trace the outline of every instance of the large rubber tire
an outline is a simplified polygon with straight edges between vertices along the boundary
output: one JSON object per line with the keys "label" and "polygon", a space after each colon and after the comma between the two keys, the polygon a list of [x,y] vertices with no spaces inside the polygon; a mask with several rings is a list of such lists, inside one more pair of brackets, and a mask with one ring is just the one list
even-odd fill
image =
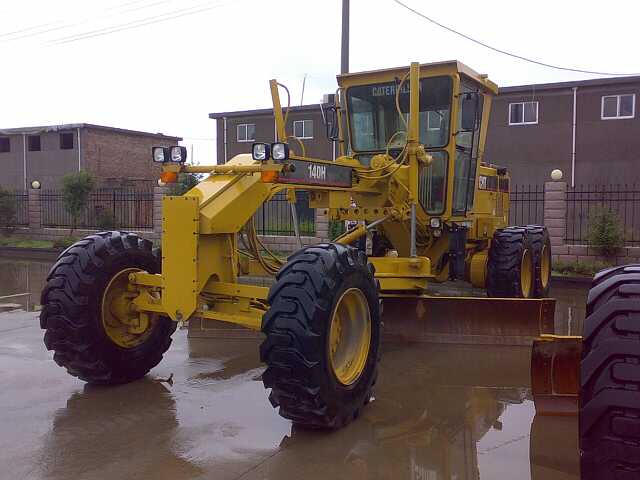
{"label": "large rubber tire", "polygon": [[166,317],[159,317],[152,331],[142,344],[129,348],[122,348],[112,341],[105,332],[101,316],[101,307],[104,290],[113,276],[125,268],[137,268],[152,273],[158,273],[160,268],[158,260],[151,251],[152,243],[131,233],[114,231],[95,234],[77,242],[61,254],[49,273],[41,298],[42,311],[40,317],[41,328],[45,330],[44,342],[48,350],[54,350],[54,361],[72,375],[92,384],[121,384],[141,378],[160,362],[164,353],[169,347],[177,324]]}
{"label": "large rubber tire", "polygon": [[[495,231],[489,251],[487,269],[487,295],[491,297],[512,298],[530,298],[533,294],[533,281],[528,295],[523,293],[522,276],[522,263],[523,255],[527,252],[532,256],[532,246],[530,238],[525,227],[509,227]],[[534,276],[533,265],[531,261],[531,280]]]}
{"label": "large rubber tire", "polygon": [[582,480],[635,479],[640,477],[640,265],[628,265],[604,270],[596,275],[587,299],[587,316],[584,322],[583,335],[583,347],[580,369],[581,383],[579,424]]}
{"label": "large rubber tire", "polygon": [[[363,407],[371,398],[378,371],[380,334],[380,318],[377,283],[374,278],[374,267],[367,263],[366,254],[354,248],[337,244],[321,244],[302,249],[289,258],[288,262],[279,272],[269,294],[270,309],[263,317],[262,329],[267,338],[260,347],[261,360],[268,366],[262,377],[266,388],[271,388],[270,401],[283,417],[290,419],[297,425],[309,428],[340,428],[359,416]],[[358,288],[366,299],[371,319],[371,333],[368,354],[361,374],[354,383],[346,386],[339,382],[330,366],[328,347],[331,320],[337,301],[346,289]]]}
{"label": "large rubber tire", "polygon": [[545,298],[549,296],[549,289],[551,285],[551,242],[547,228],[541,225],[528,225],[525,227],[531,241],[531,246],[533,254],[533,267],[535,274],[533,288],[533,296],[536,298]]}

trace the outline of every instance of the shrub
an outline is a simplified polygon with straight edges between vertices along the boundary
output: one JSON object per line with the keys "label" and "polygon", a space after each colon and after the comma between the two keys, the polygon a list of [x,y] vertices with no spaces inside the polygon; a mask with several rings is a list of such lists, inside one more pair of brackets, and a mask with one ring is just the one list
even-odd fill
{"label": "shrub", "polygon": [[71,236],[67,236],[69,237],[65,237],[59,238],[53,241],[53,247],[56,248],[67,248],[72,245],[79,240],[78,239],[78,238]]}
{"label": "shrub", "polygon": [[613,256],[623,244],[624,239],[619,217],[616,213],[608,209],[600,208],[593,213],[590,217],[590,226],[588,236],[588,243],[592,246],[603,256]]}
{"label": "shrub", "polygon": [[0,188],[0,227],[2,231],[8,234],[10,232],[16,217],[16,203],[14,193],[1,187]]}
{"label": "shrub", "polygon": [[333,240],[342,234],[346,231],[345,226],[343,221],[330,220],[329,223],[328,232],[330,240]]}
{"label": "shrub", "polygon": [[93,178],[88,172],[84,171],[70,174],[63,176],[63,202],[65,210],[72,216],[72,223],[71,234],[73,234],[80,216],[86,207],[89,199],[89,196],[95,185]]}
{"label": "shrub", "polygon": [[102,208],[96,211],[96,225],[102,230],[117,230],[117,224],[112,210],[107,208]]}

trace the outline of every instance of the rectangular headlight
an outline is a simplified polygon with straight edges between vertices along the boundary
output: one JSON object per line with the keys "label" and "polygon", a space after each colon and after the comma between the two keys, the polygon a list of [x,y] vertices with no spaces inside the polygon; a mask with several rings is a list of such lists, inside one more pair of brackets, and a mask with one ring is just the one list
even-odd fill
{"label": "rectangular headlight", "polygon": [[186,161],[187,157],[187,151],[186,147],[182,146],[171,146],[170,149],[170,161],[178,163],[182,163]]}
{"label": "rectangular headlight", "polygon": [[252,146],[252,159],[259,161],[265,161],[269,159],[270,151],[270,145],[265,143],[254,143]]}
{"label": "rectangular headlight", "polygon": [[441,219],[436,217],[430,219],[430,226],[433,228],[440,228],[441,226]]}
{"label": "rectangular headlight", "polygon": [[284,143],[273,143],[271,146],[271,155],[274,160],[278,161],[287,160],[289,157],[289,148],[288,144]]}
{"label": "rectangular headlight", "polygon": [[162,163],[166,161],[168,161],[169,155],[168,149],[164,147],[159,147],[155,146],[157,147],[152,147],[152,158],[153,162],[158,163]]}

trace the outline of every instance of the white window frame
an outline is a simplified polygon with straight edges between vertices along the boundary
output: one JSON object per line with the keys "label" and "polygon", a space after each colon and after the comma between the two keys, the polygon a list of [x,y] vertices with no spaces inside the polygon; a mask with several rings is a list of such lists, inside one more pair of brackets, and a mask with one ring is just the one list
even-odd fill
{"label": "white window frame", "polygon": [[[236,134],[237,132],[236,140],[237,138],[237,142],[242,143],[255,142],[255,124],[250,123],[246,123],[244,124],[238,124]],[[253,126],[254,132],[254,138],[249,139],[248,137],[247,128],[249,126]],[[241,129],[244,129],[244,139],[240,139],[240,133]]]}
{"label": "white window frame", "polygon": [[[522,102],[515,102],[509,103],[508,114],[508,123],[510,126],[525,125],[529,125],[538,124],[539,118],[539,101],[524,101]],[[524,104],[531,103],[535,104],[536,108],[536,120],[528,122],[524,121]],[[513,105],[522,105],[523,117],[523,122],[511,122],[511,111]]]}
{"label": "white window frame", "polygon": [[[601,99],[601,120],[610,120],[631,119],[635,118],[635,113],[636,97],[635,93],[624,93],[626,94],[603,95]],[[620,105],[622,96],[632,96],[632,114],[629,116],[620,116]],[[617,106],[616,110],[617,116],[604,116],[604,106],[606,98],[617,98]]]}
{"label": "white window frame", "polygon": [[293,131],[295,134],[296,128],[296,123],[302,123],[302,126],[303,136],[297,137],[299,139],[314,139],[313,134],[310,135],[312,136],[307,136],[307,134],[306,130],[304,126],[304,122],[311,122],[312,128],[313,131],[313,119],[304,119],[302,120],[297,120],[293,121]]}
{"label": "white window frame", "polygon": [[430,131],[440,131],[442,127],[443,119],[441,115],[439,113],[434,111],[434,115],[438,116],[433,118],[438,118],[438,124],[435,128],[431,125],[429,112],[428,110],[426,121],[427,119],[427,130]]}

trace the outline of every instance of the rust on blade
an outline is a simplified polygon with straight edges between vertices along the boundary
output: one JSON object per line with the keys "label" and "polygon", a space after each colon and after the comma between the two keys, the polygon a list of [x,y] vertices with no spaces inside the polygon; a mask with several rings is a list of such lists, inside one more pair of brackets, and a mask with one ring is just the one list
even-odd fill
{"label": "rust on blade", "polygon": [[533,342],[531,358],[531,381],[536,413],[540,415],[573,415],[577,414],[579,407],[580,375],[580,360],[582,349],[582,337],[576,336],[566,336],[545,335]]}
{"label": "rust on blade", "polygon": [[383,296],[383,332],[386,339],[414,342],[516,344],[530,344],[532,340],[542,335],[554,332],[554,319],[555,299],[519,299],[476,297],[464,297],[388,294]]}

